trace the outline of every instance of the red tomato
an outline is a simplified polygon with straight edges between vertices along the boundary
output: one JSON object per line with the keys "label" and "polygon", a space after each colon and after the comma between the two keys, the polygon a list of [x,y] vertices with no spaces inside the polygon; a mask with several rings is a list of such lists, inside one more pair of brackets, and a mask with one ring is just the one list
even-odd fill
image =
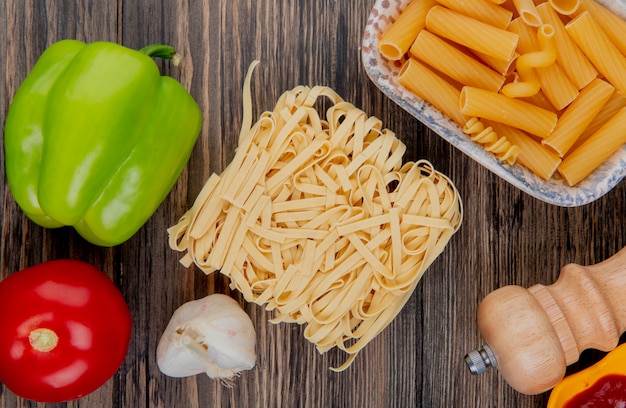
{"label": "red tomato", "polygon": [[59,402],[73,400],[95,391],[114,375],[124,360],[128,349],[132,323],[128,306],[118,289],[108,277],[96,268],[86,263],[72,260],[59,260],[48,262],[14,273],[0,283],[0,379],[8,388],[21,397],[40,402]]}

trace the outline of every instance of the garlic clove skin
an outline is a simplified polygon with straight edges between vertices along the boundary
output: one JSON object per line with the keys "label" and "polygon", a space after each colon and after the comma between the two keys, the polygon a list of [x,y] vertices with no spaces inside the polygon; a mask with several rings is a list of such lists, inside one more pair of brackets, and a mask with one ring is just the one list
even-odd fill
{"label": "garlic clove skin", "polygon": [[160,370],[166,375],[173,377],[185,377],[205,373],[211,378],[224,380],[226,383],[242,371],[252,369],[256,362],[256,334],[251,319],[235,300],[223,294],[214,294],[203,298],[185,303],[174,312],[159,342],[157,349],[157,363]]}

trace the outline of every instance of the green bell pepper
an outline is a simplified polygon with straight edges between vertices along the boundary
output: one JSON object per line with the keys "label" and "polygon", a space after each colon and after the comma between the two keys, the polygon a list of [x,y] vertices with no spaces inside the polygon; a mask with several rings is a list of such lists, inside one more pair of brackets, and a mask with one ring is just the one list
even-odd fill
{"label": "green bell pepper", "polygon": [[83,43],[75,40],[61,40],[47,48],[17,91],[7,114],[4,138],[6,175],[12,195],[25,214],[35,223],[48,228],[72,226],[89,242],[103,246],[115,246],[127,240],[137,232],[154,213],[174,185],[187,163],[200,131],[202,118],[198,105],[182,85],[171,77],[161,76],[152,56],[171,58],[175,53],[172,47],[154,45],[138,51],[110,42]]}

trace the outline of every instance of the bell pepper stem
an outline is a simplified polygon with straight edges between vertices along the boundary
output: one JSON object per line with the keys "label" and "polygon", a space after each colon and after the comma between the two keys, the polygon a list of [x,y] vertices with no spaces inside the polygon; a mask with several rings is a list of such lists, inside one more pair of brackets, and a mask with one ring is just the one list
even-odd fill
{"label": "bell pepper stem", "polygon": [[176,50],[172,47],[168,45],[154,44],[142,48],[138,51],[150,57],[168,59],[172,60],[172,63],[177,67],[180,63],[182,58],[181,58],[180,54],[176,53]]}

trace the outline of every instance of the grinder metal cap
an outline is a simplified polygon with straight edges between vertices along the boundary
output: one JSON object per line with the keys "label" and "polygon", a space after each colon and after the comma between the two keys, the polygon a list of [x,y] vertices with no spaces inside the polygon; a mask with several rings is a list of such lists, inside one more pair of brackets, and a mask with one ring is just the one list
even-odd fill
{"label": "grinder metal cap", "polygon": [[488,367],[497,367],[497,361],[494,354],[489,345],[485,344],[479,349],[470,351],[465,357],[465,361],[471,373],[476,375],[484,373]]}

